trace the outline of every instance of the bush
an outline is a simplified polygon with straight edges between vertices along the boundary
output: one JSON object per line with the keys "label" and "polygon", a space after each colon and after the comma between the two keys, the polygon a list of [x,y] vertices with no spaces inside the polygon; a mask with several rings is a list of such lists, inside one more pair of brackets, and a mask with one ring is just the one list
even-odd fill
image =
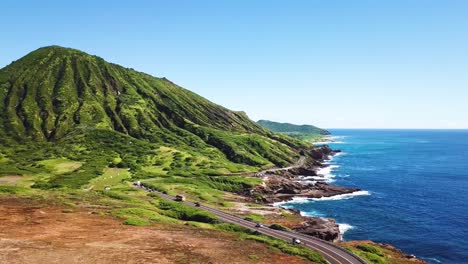
{"label": "bush", "polygon": [[206,212],[190,207],[178,202],[166,201],[161,200],[158,205],[158,208],[162,210],[162,213],[170,217],[186,221],[193,221],[206,223],[210,223],[214,224],[219,222],[218,218],[214,215],[210,213]]}
{"label": "bush", "polygon": [[0,193],[13,194],[17,194],[21,192],[22,190],[26,190],[24,188],[13,186],[0,186]]}
{"label": "bush", "polygon": [[216,228],[220,230],[232,232],[249,234],[253,234],[256,232],[252,230],[242,227],[241,226],[227,223],[216,224]]}
{"label": "bush", "polygon": [[[157,191],[164,193],[168,193],[169,190],[161,184],[153,183],[149,183],[145,182],[143,185],[149,188],[151,188]],[[159,197],[158,195],[157,197]]]}
{"label": "bush", "polygon": [[363,251],[375,254],[379,256],[384,256],[384,253],[378,248],[374,246],[367,244],[360,244],[362,245],[358,245],[357,248]]}
{"label": "bush", "polygon": [[366,252],[362,252],[361,254],[357,254],[367,260],[369,263],[378,264],[388,264],[388,261],[387,261],[382,257],[372,253]]}
{"label": "bush", "polygon": [[141,218],[132,217],[128,219],[124,222],[125,225],[140,226],[144,226],[149,224],[149,221]]}
{"label": "bush", "polygon": [[279,224],[274,224],[270,225],[271,230],[272,229],[284,231],[289,231],[290,229]]}

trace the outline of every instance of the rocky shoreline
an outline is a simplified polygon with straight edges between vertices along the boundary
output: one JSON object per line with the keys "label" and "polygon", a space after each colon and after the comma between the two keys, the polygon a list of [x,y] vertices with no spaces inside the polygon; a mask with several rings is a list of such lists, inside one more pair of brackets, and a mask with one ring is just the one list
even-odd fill
{"label": "rocky shoreline", "polygon": [[[298,197],[303,198],[320,198],[353,193],[362,190],[357,188],[344,187],[332,185],[326,182],[327,179],[322,175],[318,174],[318,171],[330,165],[324,163],[341,151],[332,149],[327,145],[311,147],[302,153],[305,154],[296,165],[290,167],[265,170],[256,175],[263,179],[263,184],[259,185],[250,191],[248,196],[263,204],[270,205],[281,202],[286,202]],[[334,219],[328,218],[301,216],[298,210],[286,209],[296,216],[300,216],[303,221],[296,225],[289,227],[295,231],[333,242],[338,242],[342,240],[342,235],[340,232],[339,226]]]}
{"label": "rocky shoreline", "polygon": [[[303,155],[300,160],[296,165],[285,168],[274,168],[257,173],[256,176],[263,179],[263,184],[257,186],[248,193],[247,197],[255,202],[263,204],[271,208],[273,207],[280,208],[289,212],[297,220],[289,222],[284,221],[286,227],[298,232],[332,242],[337,242],[346,246],[359,248],[368,244],[377,245],[399,263],[428,263],[417,258],[413,255],[408,255],[397,249],[389,245],[380,244],[369,241],[351,241],[343,242],[339,226],[334,218],[313,217],[303,216],[299,210],[294,209],[282,208],[279,204],[293,200],[295,198],[322,198],[350,194],[362,191],[358,188],[345,187],[332,185],[328,183],[326,177],[319,172],[330,165],[326,163],[335,155],[341,152],[340,150],[333,150],[327,145],[311,147],[302,153]],[[281,221],[281,214],[278,218],[274,218],[271,222]]]}
{"label": "rocky shoreline", "polygon": [[324,176],[317,173],[320,169],[330,166],[324,163],[336,154],[342,152],[339,150],[333,150],[327,145],[316,147],[312,147],[303,153],[306,153],[301,159],[300,164],[282,169],[272,169],[264,171],[257,175],[263,179],[264,183],[251,190],[250,196],[260,198],[263,203],[270,203],[281,202],[291,200],[295,197],[314,198],[328,197],[360,191],[362,189],[337,186],[328,184]]}

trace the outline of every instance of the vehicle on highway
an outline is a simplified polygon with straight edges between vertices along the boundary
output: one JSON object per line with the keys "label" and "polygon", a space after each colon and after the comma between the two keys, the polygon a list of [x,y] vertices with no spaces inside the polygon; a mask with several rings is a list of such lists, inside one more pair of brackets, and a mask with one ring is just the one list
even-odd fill
{"label": "vehicle on highway", "polygon": [[292,238],[292,243],[296,245],[298,245],[302,243],[299,239],[295,238]]}
{"label": "vehicle on highway", "polygon": [[185,201],[185,197],[181,195],[176,195],[174,200],[177,201],[181,201],[179,202]]}
{"label": "vehicle on highway", "polygon": [[200,203],[198,202],[196,202],[194,203],[196,207],[200,207]]}
{"label": "vehicle on highway", "polygon": [[263,225],[259,223],[258,222],[255,226],[256,228],[260,228],[264,226]]}
{"label": "vehicle on highway", "polygon": [[[365,264],[364,260],[348,251],[338,246],[316,238],[296,233],[281,225],[277,224],[267,225],[263,225],[257,222],[253,219],[249,217],[242,218],[219,210],[205,205],[199,209],[212,213],[218,217],[220,221],[227,223],[235,224],[254,231],[254,234],[261,234],[270,236],[293,244],[294,245],[302,245],[317,251],[326,259],[327,263],[334,264]],[[196,207],[196,202],[184,202],[185,198],[181,195],[174,196],[165,194],[157,190],[162,199],[179,201],[189,206]],[[138,188],[148,191],[150,190],[141,183],[141,186],[135,186]],[[257,228],[257,224],[261,225],[261,227],[269,227],[267,228]]]}

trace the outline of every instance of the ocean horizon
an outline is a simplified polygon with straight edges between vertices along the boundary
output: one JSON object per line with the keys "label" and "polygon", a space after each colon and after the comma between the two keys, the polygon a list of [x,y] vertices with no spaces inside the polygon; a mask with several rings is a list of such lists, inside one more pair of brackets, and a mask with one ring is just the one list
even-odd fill
{"label": "ocean horizon", "polygon": [[281,206],[300,210],[302,215],[310,216],[331,217],[336,219],[345,240],[372,240],[376,242],[390,244],[430,263],[462,264],[468,260],[468,245],[464,242],[468,235],[468,210],[466,206],[468,181],[468,129],[331,129],[330,142],[320,142],[343,151],[328,162],[329,166],[318,172],[326,181],[340,186],[355,187],[363,190],[355,193],[323,198],[308,199],[298,198],[286,203],[281,203]]}

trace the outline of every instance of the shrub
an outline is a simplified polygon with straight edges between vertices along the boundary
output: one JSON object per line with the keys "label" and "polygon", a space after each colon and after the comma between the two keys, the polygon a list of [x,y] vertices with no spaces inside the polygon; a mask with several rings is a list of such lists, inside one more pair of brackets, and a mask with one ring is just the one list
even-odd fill
{"label": "shrub", "polygon": [[140,226],[144,226],[149,224],[149,221],[144,219],[135,217],[130,217],[132,218],[128,218],[124,223],[125,225]]}
{"label": "shrub", "polygon": [[206,223],[210,223],[214,224],[219,222],[218,218],[214,215],[210,213],[206,212],[190,207],[178,202],[166,201],[161,200],[158,205],[158,208],[162,210],[162,213],[166,215],[180,220],[189,221],[194,221]]}
{"label": "shrub", "polygon": [[358,245],[357,248],[363,251],[375,254],[379,256],[384,256],[384,253],[378,248],[374,246],[367,244],[360,244],[362,245]]}
{"label": "shrub", "polygon": [[269,226],[271,227],[269,228],[277,230],[286,231],[290,230],[290,229],[279,224],[273,224]]}

